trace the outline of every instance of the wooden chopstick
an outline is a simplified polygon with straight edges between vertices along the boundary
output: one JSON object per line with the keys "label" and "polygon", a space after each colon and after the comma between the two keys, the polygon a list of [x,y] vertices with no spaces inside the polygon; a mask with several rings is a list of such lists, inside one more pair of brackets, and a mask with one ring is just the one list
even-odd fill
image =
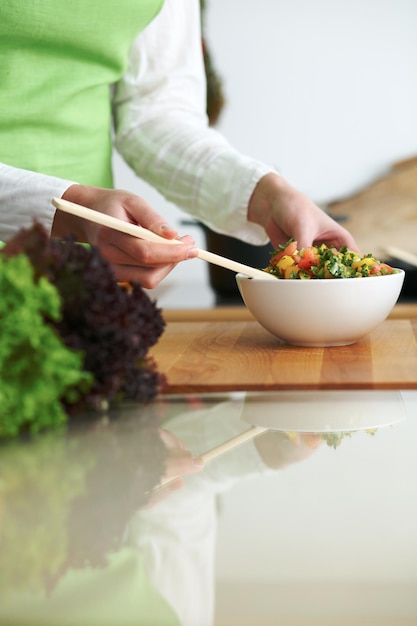
{"label": "wooden chopstick", "polygon": [[[254,426],[249,429],[241,433],[221,444],[198,456],[203,460],[204,465],[210,461],[228,452],[253,439],[254,439],[268,430],[267,428],[259,426]],[[167,486],[179,478],[179,476],[174,476],[162,480],[152,491],[157,491]]]}
{"label": "wooden chopstick", "polygon": [[[184,243],[176,239],[166,239],[140,226],[119,219],[62,199],[53,198],[52,203],[58,209],[71,214],[94,222],[99,224],[142,239],[157,243],[170,244],[176,245]],[[274,276],[268,273],[199,248],[197,248],[197,257],[212,264],[217,265],[238,273],[241,273],[249,277],[267,280],[278,280]]]}

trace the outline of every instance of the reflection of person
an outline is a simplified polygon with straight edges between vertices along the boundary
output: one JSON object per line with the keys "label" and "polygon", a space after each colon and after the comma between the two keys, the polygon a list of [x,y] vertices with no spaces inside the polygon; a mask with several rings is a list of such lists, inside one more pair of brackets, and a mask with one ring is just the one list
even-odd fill
{"label": "reflection of person", "polygon": [[198,0],[150,0],[139,2],[123,0],[114,11],[114,3],[96,0],[52,3],[46,0],[19,0],[1,7],[0,44],[3,71],[0,110],[0,238],[8,240],[20,227],[30,225],[35,216],[56,238],[73,231],[79,240],[97,244],[113,265],[120,280],[136,280],[146,287],[154,287],[179,261],[196,255],[193,239],[184,236],[184,246],[150,244],[53,210],[51,197],[61,197],[144,226],[170,239],[178,235],[144,200],[126,191],[112,190],[111,155],[111,125],[114,121],[116,147],[135,172],[169,199],[212,228],[259,245],[270,239],[275,246],[293,236],[304,247],[316,240],[355,247],[352,236],[269,167],[236,151],[218,132],[208,127],[205,111],[205,87]]}
{"label": "reflection of person", "polygon": [[[152,507],[143,508],[132,517],[126,537],[128,547],[136,547],[142,556],[146,572],[155,587],[175,611],[182,626],[213,626],[215,602],[214,598],[216,543],[218,516],[217,497],[243,480],[268,475],[309,458],[317,448],[319,441],[314,435],[303,435],[291,437],[279,432],[266,432],[254,440],[232,450],[208,463],[203,471],[186,478],[184,487]],[[184,442],[187,448],[200,454],[230,439],[246,429],[241,417],[245,398],[237,397],[230,400],[211,402],[192,412],[188,411],[173,416],[164,423],[164,427]]]}

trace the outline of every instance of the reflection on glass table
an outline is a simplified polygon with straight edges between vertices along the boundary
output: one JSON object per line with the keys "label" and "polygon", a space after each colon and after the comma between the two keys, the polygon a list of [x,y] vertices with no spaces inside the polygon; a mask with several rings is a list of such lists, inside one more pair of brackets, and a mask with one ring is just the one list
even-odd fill
{"label": "reflection on glass table", "polygon": [[[52,432],[0,446],[0,624],[155,625],[209,626],[284,625],[315,626],[365,624],[406,626],[417,623],[417,487],[415,483],[417,460],[413,443],[416,439],[417,393],[413,392],[376,392],[233,394],[161,397],[147,407],[125,406],[100,419],[77,424],[67,432]],[[214,450],[221,451],[211,456],[203,471],[182,461]],[[188,474],[161,488],[160,483],[179,474],[184,466]],[[241,435],[256,425],[258,434],[242,443]]]}

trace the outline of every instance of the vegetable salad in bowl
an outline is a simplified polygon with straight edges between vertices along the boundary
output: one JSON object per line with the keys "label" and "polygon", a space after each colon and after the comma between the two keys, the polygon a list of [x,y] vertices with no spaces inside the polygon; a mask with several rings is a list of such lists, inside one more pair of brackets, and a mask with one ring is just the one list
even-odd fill
{"label": "vegetable salad in bowl", "polygon": [[[272,253],[268,266],[263,271],[277,277],[276,281],[249,278],[240,273],[235,278],[244,303],[255,319],[274,336],[287,343],[300,346],[323,347],[349,345],[362,339],[377,327],[390,313],[400,294],[404,279],[404,271],[390,266],[371,255],[361,256],[358,252],[323,244],[299,249],[296,241],[291,240]],[[349,280],[352,278],[363,278],[366,280]]]}
{"label": "vegetable salad in bowl", "polygon": [[297,242],[291,239],[287,243],[282,245],[272,254],[269,265],[263,270],[282,279],[302,279],[300,280],[343,278],[359,278],[371,276],[382,276],[399,272],[387,264],[377,259],[371,254],[362,256],[357,252],[344,247],[339,250],[333,247],[329,247],[325,244],[307,247],[298,250]]}

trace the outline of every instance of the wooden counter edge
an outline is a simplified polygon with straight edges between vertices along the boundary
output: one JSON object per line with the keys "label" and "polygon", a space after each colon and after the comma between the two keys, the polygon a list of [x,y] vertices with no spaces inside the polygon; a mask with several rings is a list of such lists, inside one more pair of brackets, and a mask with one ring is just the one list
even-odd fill
{"label": "wooden counter edge", "polygon": [[[162,315],[166,322],[215,321],[250,321],[254,319],[246,307],[242,305],[234,306],[222,306],[206,309],[162,309]],[[417,319],[417,303],[401,303],[396,305],[388,317],[388,319]]]}

